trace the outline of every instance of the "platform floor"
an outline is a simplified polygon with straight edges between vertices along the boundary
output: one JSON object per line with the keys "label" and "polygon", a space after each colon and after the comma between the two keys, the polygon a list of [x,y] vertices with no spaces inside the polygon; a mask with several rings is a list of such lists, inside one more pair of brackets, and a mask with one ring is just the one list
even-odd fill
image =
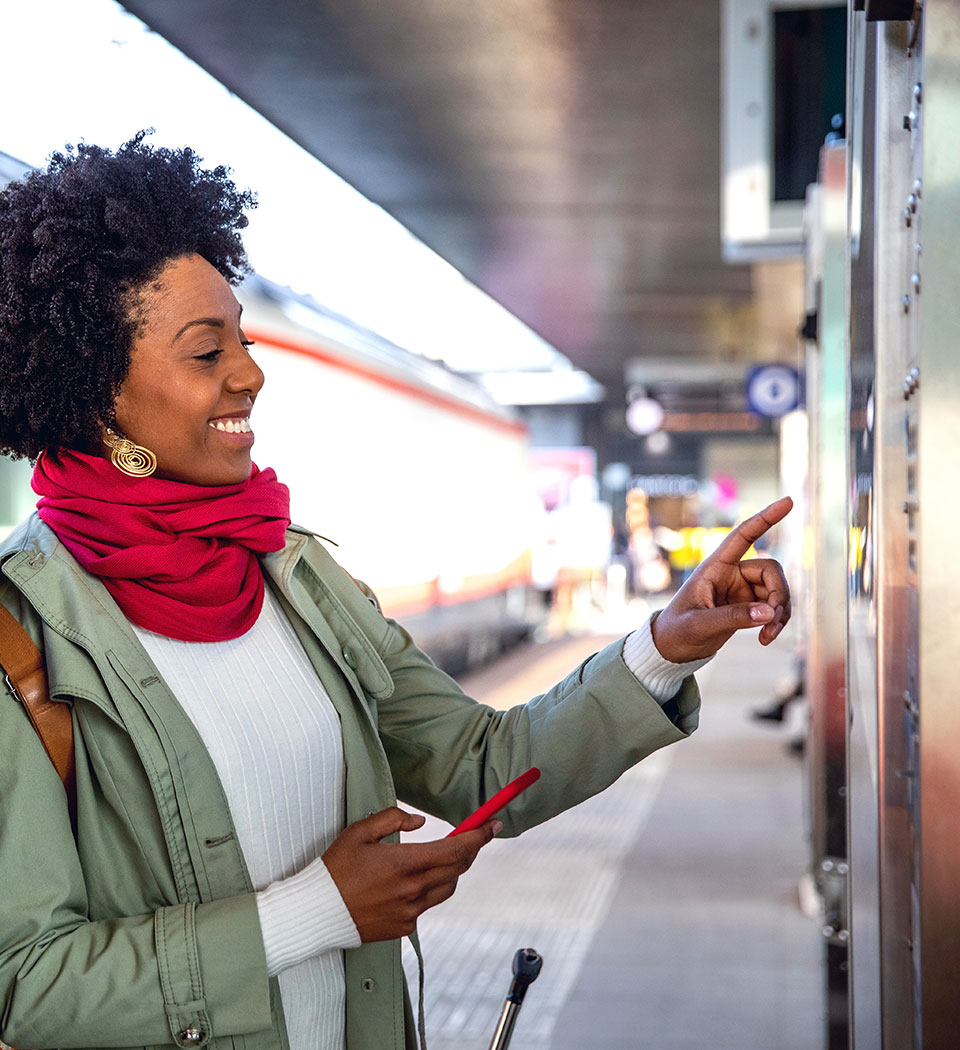
{"label": "platform floor", "polygon": [[[821,1050],[823,1045],[822,948],[818,920],[801,912],[799,887],[806,865],[801,762],[787,751],[788,731],[748,719],[750,708],[766,705],[791,667],[790,628],[773,648],[762,649],[753,636],[739,636],[698,676],[704,698],[700,729],[690,740],[661,751],[630,771],[603,794],[516,839],[490,843],[450,900],[422,916],[419,927],[425,960],[427,1033],[430,1050],[486,1050],[510,982],[510,964],[517,948],[534,947],[544,956],[544,968],[520,1012],[510,1050]],[[545,689],[613,636],[605,633],[527,646],[463,683],[473,696],[497,706],[509,706]],[[432,819],[417,837],[437,837],[449,828]],[[405,947],[405,967],[415,990],[416,963]]]}

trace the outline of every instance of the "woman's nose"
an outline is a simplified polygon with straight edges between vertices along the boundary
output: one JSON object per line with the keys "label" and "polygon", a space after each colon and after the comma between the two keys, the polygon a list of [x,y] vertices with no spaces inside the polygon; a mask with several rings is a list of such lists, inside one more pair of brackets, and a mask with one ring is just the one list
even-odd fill
{"label": "woman's nose", "polygon": [[254,395],[258,394],[264,383],[265,379],[264,374],[245,347],[240,344],[239,349],[240,353],[235,358],[236,363],[228,375],[226,382],[227,388],[233,392],[249,391]]}

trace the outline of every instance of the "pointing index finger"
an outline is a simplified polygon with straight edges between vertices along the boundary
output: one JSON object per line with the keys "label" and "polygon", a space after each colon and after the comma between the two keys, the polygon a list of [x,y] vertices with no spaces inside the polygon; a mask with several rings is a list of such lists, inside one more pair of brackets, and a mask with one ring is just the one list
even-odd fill
{"label": "pointing index finger", "polygon": [[726,564],[737,564],[755,541],[773,526],[782,520],[793,507],[793,500],[789,497],[783,497],[764,508],[735,527],[717,547],[714,557]]}

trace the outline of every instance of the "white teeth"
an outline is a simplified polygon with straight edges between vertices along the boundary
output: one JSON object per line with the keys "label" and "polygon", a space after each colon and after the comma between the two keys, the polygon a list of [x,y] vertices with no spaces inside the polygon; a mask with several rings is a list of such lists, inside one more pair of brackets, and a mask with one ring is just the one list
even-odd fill
{"label": "white teeth", "polygon": [[241,420],[225,420],[219,419],[208,424],[211,428],[224,432],[233,433],[250,433],[252,429],[249,423],[249,419],[245,418]]}

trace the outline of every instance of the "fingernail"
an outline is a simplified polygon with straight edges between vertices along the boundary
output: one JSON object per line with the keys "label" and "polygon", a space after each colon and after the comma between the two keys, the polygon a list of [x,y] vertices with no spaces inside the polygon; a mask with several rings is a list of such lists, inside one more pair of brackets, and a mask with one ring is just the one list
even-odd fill
{"label": "fingernail", "polygon": [[492,826],[494,836],[503,830],[503,825],[501,821],[495,820]]}
{"label": "fingernail", "polygon": [[774,612],[768,605],[756,605],[751,607],[750,612],[751,619],[758,622],[765,622],[773,618]]}
{"label": "fingernail", "polygon": [[782,630],[785,625],[782,623],[778,623],[774,628],[772,632],[771,640],[776,638],[780,634]]}

